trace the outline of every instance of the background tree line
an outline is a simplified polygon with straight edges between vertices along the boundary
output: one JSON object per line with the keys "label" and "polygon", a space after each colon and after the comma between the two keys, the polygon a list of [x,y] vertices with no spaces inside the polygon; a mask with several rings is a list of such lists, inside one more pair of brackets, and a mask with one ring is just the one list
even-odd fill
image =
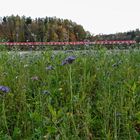
{"label": "background tree line", "polygon": [[23,17],[18,16],[10,15],[12,16],[1,17],[0,20],[0,37],[1,41],[3,39],[7,41],[14,42],[37,41],[48,41],[46,42],[55,41],[82,41],[86,39],[89,39],[91,36],[90,32],[84,30],[83,26],[71,21],[72,20],[62,19],[54,17],[37,18],[33,19],[30,17],[21,16]]}
{"label": "background tree line", "polygon": [[1,17],[0,20],[0,40],[3,40],[11,42],[25,42],[29,41],[33,42],[38,41],[44,42],[57,41],[61,42],[66,41],[82,41],[87,40],[91,41],[110,40],[135,40],[140,43],[140,30],[138,29],[122,33],[111,34],[105,35],[107,34],[93,35],[88,31],[85,31],[82,25],[80,25],[67,19],[62,19],[54,17],[37,18],[33,19],[30,17],[21,16],[23,17],[18,16],[10,15],[12,16]]}
{"label": "background tree line", "polygon": [[107,35],[105,34],[93,36],[91,38],[92,41],[96,40],[100,41],[101,40],[134,40],[138,42],[140,42],[140,30],[139,29],[135,29],[137,30],[134,30],[126,32],[120,33],[122,32],[114,34],[109,34]]}

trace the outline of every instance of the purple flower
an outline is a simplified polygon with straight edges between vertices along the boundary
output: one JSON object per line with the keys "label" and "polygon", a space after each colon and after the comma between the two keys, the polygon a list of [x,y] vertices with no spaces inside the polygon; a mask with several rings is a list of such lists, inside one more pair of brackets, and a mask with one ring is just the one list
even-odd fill
{"label": "purple flower", "polygon": [[123,115],[119,112],[117,112],[116,115],[118,117],[122,116]]}
{"label": "purple flower", "polygon": [[46,70],[54,70],[54,67],[50,65],[51,66],[46,67]]}
{"label": "purple flower", "polygon": [[31,77],[31,80],[36,81],[40,80],[39,79],[39,77],[38,76],[35,76]]}
{"label": "purple flower", "polygon": [[55,56],[53,54],[51,57],[52,61],[53,60]]}
{"label": "purple flower", "polygon": [[73,50],[66,50],[65,53],[73,53]]}
{"label": "purple flower", "polygon": [[9,87],[3,86],[1,84],[0,89],[0,91],[6,93],[8,93],[10,91]]}
{"label": "purple flower", "polygon": [[72,62],[77,58],[74,56],[70,56],[66,58],[62,63],[62,65],[74,63]]}
{"label": "purple flower", "polygon": [[48,90],[44,90],[42,93],[42,94],[47,95],[51,94],[50,93]]}
{"label": "purple flower", "polygon": [[62,65],[64,65],[68,63],[64,60],[62,63]]}
{"label": "purple flower", "polygon": [[111,66],[113,67],[117,67],[118,65],[119,64],[115,63]]}

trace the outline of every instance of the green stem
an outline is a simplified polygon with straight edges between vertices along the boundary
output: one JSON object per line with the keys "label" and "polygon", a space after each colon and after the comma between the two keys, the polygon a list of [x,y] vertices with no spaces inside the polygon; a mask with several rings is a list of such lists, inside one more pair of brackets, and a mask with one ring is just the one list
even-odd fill
{"label": "green stem", "polygon": [[75,122],[73,115],[73,92],[72,79],[72,72],[71,65],[69,69],[69,73],[70,87],[70,97],[71,95],[70,100],[71,113],[71,117],[74,128],[76,136],[78,137],[78,134]]}
{"label": "green stem", "polygon": [[[8,127],[6,116],[5,107],[5,102],[3,98],[2,107],[3,119],[4,124],[8,134],[10,137],[10,133]],[[10,138],[11,140],[11,137]]]}

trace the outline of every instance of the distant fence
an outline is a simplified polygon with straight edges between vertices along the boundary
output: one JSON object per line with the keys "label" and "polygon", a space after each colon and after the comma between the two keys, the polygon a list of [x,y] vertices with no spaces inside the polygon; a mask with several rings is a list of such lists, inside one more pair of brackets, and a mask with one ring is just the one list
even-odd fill
{"label": "distant fence", "polygon": [[117,44],[115,45],[120,44],[128,44],[128,45],[132,44],[136,44],[136,41],[132,40],[123,40],[119,41],[98,41],[90,42],[86,41],[72,42],[0,42],[0,45],[15,46],[39,46],[50,45],[54,46],[52,45],[62,45],[60,46],[65,45],[91,45],[95,44],[102,45],[107,45],[111,44],[109,45],[114,44],[114,45]]}

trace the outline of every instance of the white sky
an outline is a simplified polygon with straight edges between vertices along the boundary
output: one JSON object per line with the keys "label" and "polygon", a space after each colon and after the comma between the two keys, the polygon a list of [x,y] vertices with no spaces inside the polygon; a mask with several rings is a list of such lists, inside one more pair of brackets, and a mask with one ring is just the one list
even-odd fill
{"label": "white sky", "polygon": [[105,34],[120,32],[133,30],[137,28],[140,28],[140,0],[1,0],[0,16],[3,17],[3,16],[12,15],[12,14],[17,15],[17,14],[21,16],[23,15],[27,16],[31,16],[32,18],[50,16],[50,17],[55,16],[59,18],[63,18],[70,19],[73,21],[77,22],[79,24],[83,25],[84,28],[94,34],[104,33]]}

